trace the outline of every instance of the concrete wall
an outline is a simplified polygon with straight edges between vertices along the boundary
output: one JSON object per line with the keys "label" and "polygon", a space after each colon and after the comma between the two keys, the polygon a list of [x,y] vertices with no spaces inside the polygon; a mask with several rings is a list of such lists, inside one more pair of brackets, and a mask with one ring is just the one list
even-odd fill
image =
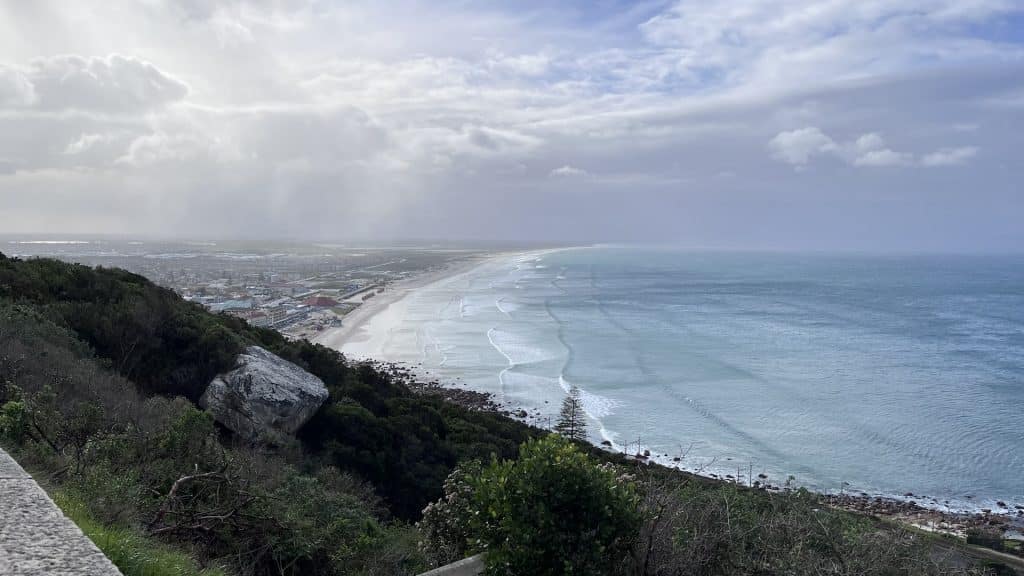
{"label": "concrete wall", "polygon": [[80,530],[61,511],[31,477],[4,451],[0,449],[0,576],[121,576],[120,572]]}
{"label": "concrete wall", "polygon": [[419,576],[477,576],[483,573],[484,567],[483,555],[477,555],[430,571],[422,574]]}

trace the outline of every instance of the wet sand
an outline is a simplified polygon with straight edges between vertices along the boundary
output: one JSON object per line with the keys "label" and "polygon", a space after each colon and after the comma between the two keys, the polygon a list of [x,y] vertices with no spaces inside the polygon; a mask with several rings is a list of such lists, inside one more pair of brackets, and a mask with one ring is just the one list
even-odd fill
{"label": "wet sand", "polygon": [[467,272],[492,259],[507,256],[507,253],[496,253],[491,255],[477,256],[451,263],[443,268],[423,272],[389,286],[385,292],[377,294],[344,316],[342,320],[342,326],[328,329],[316,336],[311,341],[340,351],[348,342],[362,342],[368,340],[371,336],[365,328],[369,321],[386,310],[392,305],[400,301],[412,291],[432,284],[453,276]]}

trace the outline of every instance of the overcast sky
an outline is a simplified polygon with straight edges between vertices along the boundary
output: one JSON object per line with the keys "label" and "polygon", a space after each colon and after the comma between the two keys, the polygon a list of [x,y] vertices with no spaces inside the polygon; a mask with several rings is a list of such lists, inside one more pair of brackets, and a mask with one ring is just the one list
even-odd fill
{"label": "overcast sky", "polygon": [[1024,0],[755,0],[659,2],[598,0],[576,2],[263,0],[105,0],[101,2],[0,0],[0,232],[134,234],[193,237],[282,237],[325,240],[430,239],[639,242],[725,248],[982,251],[1024,251]]}

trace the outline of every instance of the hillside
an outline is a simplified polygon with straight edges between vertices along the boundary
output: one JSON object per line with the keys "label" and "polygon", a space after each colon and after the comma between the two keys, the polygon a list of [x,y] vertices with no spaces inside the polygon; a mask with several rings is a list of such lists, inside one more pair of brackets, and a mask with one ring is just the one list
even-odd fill
{"label": "hillside", "polygon": [[[451,502],[454,482],[444,482],[460,463],[460,477],[488,477],[472,461],[489,462],[501,483],[514,476],[520,444],[544,433],[497,414],[475,411],[415,391],[370,365],[350,365],[340,353],[305,341],[290,342],[274,331],[252,328],[236,318],[210,313],[137,275],[46,260],[18,260],[0,256],[0,442],[25,466],[126,574],[409,574],[480,549],[482,535],[439,531],[432,515],[419,530],[413,525],[432,501]],[[597,573],[666,574],[943,574],[971,570],[971,563],[959,554],[939,554],[930,540],[850,514],[823,510],[818,498],[805,492],[777,494],[706,481],[581,447],[613,466],[601,482],[625,482],[636,496],[629,509],[628,535],[613,535],[621,555]],[[239,441],[194,405],[212,377],[230,369],[238,353],[246,346],[259,345],[321,378],[331,396],[291,442],[256,448]],[[597,463],[578,446],[552,447],[564,455],[545,463],[544,448],[530,448],[542,476],[571,460],[584,478]],[[527,480],[515,493],[523,495],[534,482]],[[529,507],[553,494],[526,501]]]}

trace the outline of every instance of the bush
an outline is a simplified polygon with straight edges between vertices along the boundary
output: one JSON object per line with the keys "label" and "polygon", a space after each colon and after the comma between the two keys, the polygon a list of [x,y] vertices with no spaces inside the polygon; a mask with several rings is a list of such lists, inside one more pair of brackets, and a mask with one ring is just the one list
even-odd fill
{"label": "bush", "polygon": [[569,442],[553,434],[542,439],[529,441],[521,446],[519,461],[492,461],[488,466],[461,472],[449,484],[449,497],[427,512],[423,531],[453,551],[460,547],[458,542],[443,542],[447,538],[469,538],[464,547],[470,552],[485,551],[488,575],[593,575],[614,573],[623,569],[639,526],[637,493],[631,481],[618,475],[611,465],[601,466]]}
{"label": "bush", "polygon": [[803,490],[774,493],[727,484],[710,484],[691,482],[679,488],[657,515],[674,536],[668,550],[657,550],[644,574],[709,575],[759,575],[763,574],[861,576],[964,574],[968,572],[944,567],[922,538],[902,529],[882,525],[868,518],[830,509],[822,504],[819,496]]}
{"label": "bush", "polygon": [[57,492],[54,496],[54,501],[71,520],[82,530],[125,576],[227,576],[226,572],[218,568],[201,569],[188,555],[153,540],[130,528],[106,525],[94,519],[81,499],[68,492]]}
{"label": "bush", "polygon": [[1004,551],[1003,535],[999,530],[980,528],[969,528],[966,533],[966,543],[1000,551]]}
{"label": "bush", "polygon": [[24,402],[16,401],[10,401],[0,406],[0,439],[15,446],[20,446],[24,441],[28,434],[28,416]]}
{"label": "bush", "polygon": [[475,514],[474,495],[469,479],[481,476],[481,467],[479,462],[474,461],[460,466],[454,470],[444,483],[444,496],[436,502],[429,504],[423,512],[423,520],[416,525],[421,535],[420,548],[434,566],[449,564],[466,556],[469,542],[477,540],[471,531],[469,519]]}

